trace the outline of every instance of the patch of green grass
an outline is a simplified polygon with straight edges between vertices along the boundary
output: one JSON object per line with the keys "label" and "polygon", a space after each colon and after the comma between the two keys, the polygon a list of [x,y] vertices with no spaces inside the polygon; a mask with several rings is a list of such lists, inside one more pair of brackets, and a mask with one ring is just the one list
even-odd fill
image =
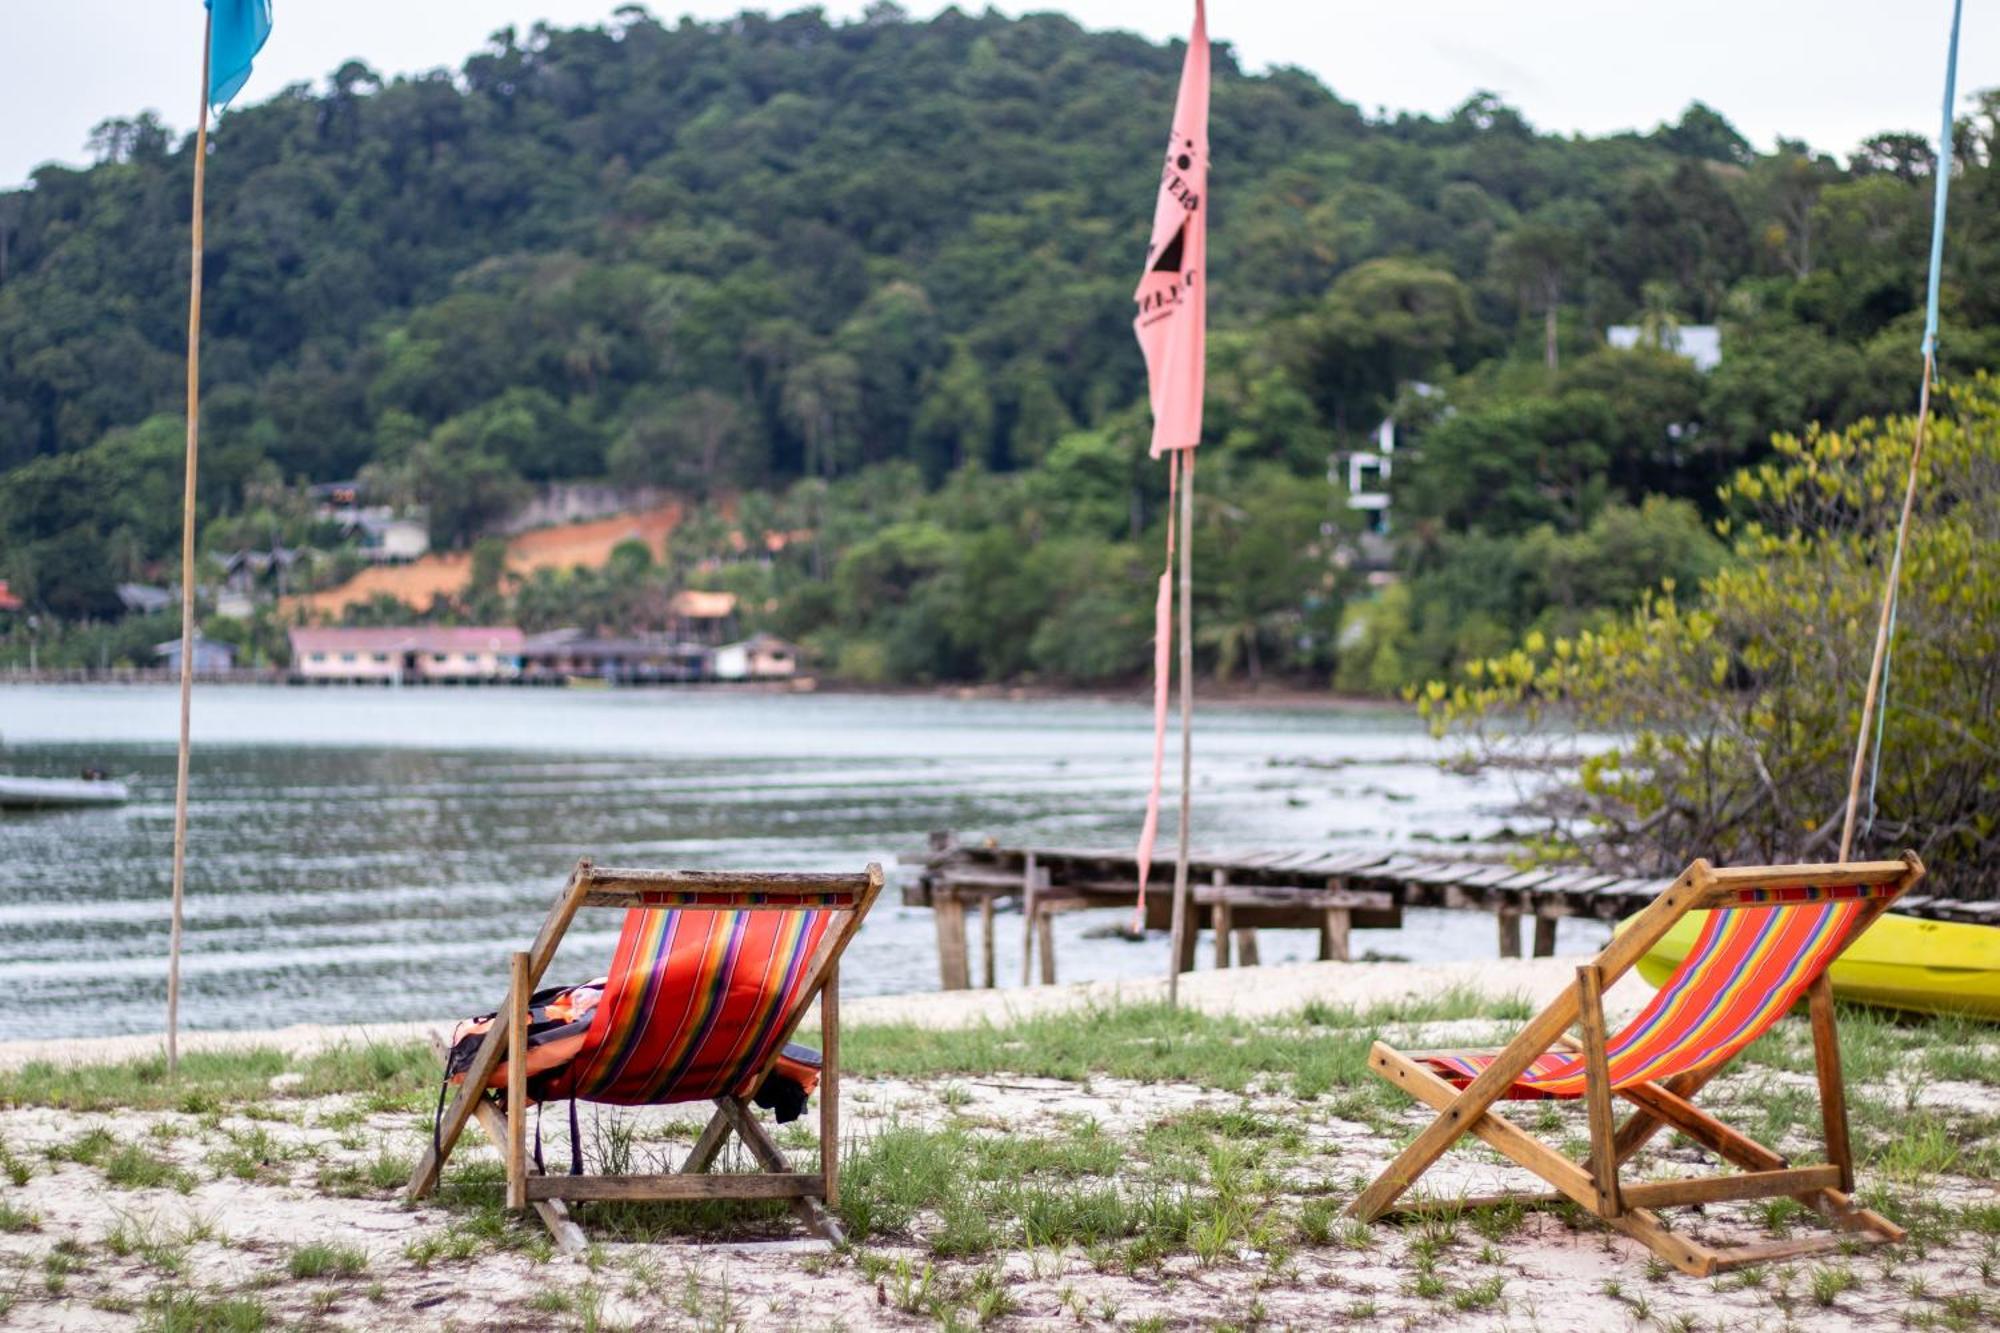
{"label": "patch of green grass", "polygon": [[180,1110],[197,1114],[221,1100],[260,1099],[269,1096],[269,1080],[286,1069],[286,1056],[274,1049],[258,1049],[232,1052],[190,1052],[181,1057],[178,1078],[169,1078],[164,1055],[108,1064],[84,1065],[32,1062],[10,1072],[0,1073],[0,1106],[37,1106],[82,1111],[117,1109]]}
{"label": "patch of green grass", "polygon": [[270,1316],[262,1302],[252,1297],[225,1297],[208,1295],[180,1288],[159,1290],[147,1298],[139,1326],[148,1333],[259,1333],[270,1323]]}
{"label": "patch of green grass", "polygon": [[260,1124],[246,1131],[227,1131],[229,1146],[210,1156],[209,1164],[220,1174],[252,1182],[277,1171],[279,1164],[293,1154]]}
{"label": "patch of green grass", "polygon": [[188,1218],[175,1225],[157,1216],[146,1220],[125,1214],[103,1238],[105,1249],[120,1258],[136,1256],[155,1270],[172,1276],[185,1271],[188,1252],[196,1242],[215,1238],[213,1224],[201,1218]]}
{"label": "patch of green grass", "polygon": [[[436,1057],[420,1043],[388,1045],[344,1045],[295,1059],[269,1047],[237,1051],[190,1052],[181,1056],[177,1075],[169,1077],[163,1055],[100,1065],[75,1065],[36,1061],[0,1075],[0,1106],[33,1106],[82,1111],[120,1109],[173,1110],[200,1115],[230,1104],[254,1104],[280,1097],[311,1097],[339,1093],[361,1094],[364,1111],[418,1109],[434,1096],[441,1071]],[[303,1080],[281,1095],[270,1090],[271,1079],[283,1073],[299,1073]]]}
{"label": "patch of green grass", "polygon": [[1835,1266],[1822,1266],[1813,1268],[1810,1278],[1810,1287],[1814,1301],[1821,1307],[1832,1307],[1839,1296],[1857,1286],[1860,1280],[1851,1269]]}
{"label": "patch of green grass", "polygon": [[1451,1306],[1459,1312],[1468,1313],[1491,1309],[1501,1301],[1505,1280],[1497,1275],[1454,1292],[1450,1299]]}
{"label": "patch of green grass", "polygon": [[321,1193],[337,1197],[350,1198],[399,1190],[406,1185],[414,1167],[415,1156],[389,1152],[385,1149],[368,1161],[347,1161],[320,1165],[314,1182]]}
{"label": "patch of green grass", "polygon": [[59,1297],[64,1294],[68,1277],[82,1268],[84,1252],[81,1246],[72,1240],[65,1239],[59,1242],[43,1259],[43,1284],[45,1292],[52,1297]]}
{"label": "patch of green grass", "polygon": [[1119,1005],[1025,1018],[1006,1025],[943,1030],[908,1024],[877,1024],[854,1027],[843,1039],[843,1066],[856,1076],[936,1077],[1003,1072],[1080,1081],[1093,1074],[1151,1082],[1187,1082],[1239,1092],[1258,1079],[1279,1079],[1304,1098],[1366,1085],[1368,1048],[1384,1025],[1480,1017],[1512,1020],[1520,1015],[1519,1001],[1492,1001],[1467,990],[1454,990],[1423,1001],[1356,1009],[1319,1004],[1290,1016],[1254,1020],[1152,1004]]}
{"label": "patch of green grass", "polygon": [[1911,1184],[1922,1184],[1952,1170],[1959,1163],[1960,1153],[1955,1134],[1936,1116],[1924,1112],[1904,1118],[1900,1132],[1892,1136],[1871,1155],[1871,1164],[1894,1180]]}
{"label": "patch of green grass", "polygon": [[367,1252],[356,1246],[323,1241],[310,1243],[293,1250],[287,1260],[286,1271],[295,1279],[308,1280],[330,1277],[352,1278],[367,1270],[368,1263]]}
{"label": "patch of green grass", "polygon": [[102,1160],[101,1165],[106,1181],[115,1187],[132,1189],[168,1188],[185,1194],[193,1189],[195,1181],[193,1175],[166,1158],[136,1143],[127,1143],[109,1152]]}
{"label": "patch of green grass", "polygon": [[1156,1159],[1205,1155],[1212,1145],[1219,1142],[1274,1148],[1289,1153],[1301,1152],[1306,1142],[1305,1130],[1296,1122],[1241,1109],[1226,1110],[1198,1109],[1169,1115],[1147,1127],[1140,1144],[1147,1155]]}
{"label": "patch of green grass", "polygon": [[441,1261],[467,1261],[479,1253],[482,1247],[481,1238],[469,1229],[454,1225],[418,1237],[407,1243],[404,1249],[404,1257],[421,1270]]}
{"label": "patch of green grass", "polygon": [[121,1141],[107,1130],[100,1127],[89,1130],[69,1141],[51,1146],[45,1151],[50,1159],[101,1168],[108,1183],[121,1188],[172,1188],[184,1193],[192,1189],[195,1182],[192,1175],[169,1160],[138,1143]]}
{"label": "patch of green grass", "polygon": [[106,1129],[100,1127],[90,1129],[70,1140],[52,1145],[45,1149],[45,1155],[52,1161],[65,1161],[85,1165],[97,1165],[118,1143],[116,1136]]}
{"label": "patch of green grass", "polygon": [[32,1212],[17,1206],[5,1199],[0,1199],[0,1232],[9,1233],[20,1233],[40,1230],[40,1218]]}

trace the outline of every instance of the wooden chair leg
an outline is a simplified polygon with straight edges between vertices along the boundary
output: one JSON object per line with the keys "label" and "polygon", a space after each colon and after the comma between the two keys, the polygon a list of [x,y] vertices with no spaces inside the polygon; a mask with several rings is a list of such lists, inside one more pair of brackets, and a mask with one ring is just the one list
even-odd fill
{"label": "wooden chair leg", "polygon": [[506,1173],[506,1206],[513,1211],[527,1207],[526,1101],[527,1036],[530,988],[530,957],[525,951],[511,954],[509,1008],[506,1016],[508,1047],[508,1059],[506,1084],[508,1133],[505,1153]]}
{"label": "wooden chair leg", "polygon": [[[424,1148],[404,1193],[411,1202],[425,1197],[435,1188],[442,1167],[470,1119],[506,1049],[506,1025],[498,1020],[490,1026],[465,1073],[458,1090],[441,1117],[435,1143]],[[528,989],[539,981],[589,890],[593,862],[585,858],[581,858],[541,927],[529,951]],[[501,1004],[496,1012],[507,1013],[508,1003]]]}
{"label": "wooden chair leg", "polygon": [[1822,1117],[1824,1140],[1828,1161],[1841,1170],[1840,1190],[1851,1195],[1855,1187],[1854,1172],[1833,995],[1829,975],[1823,970],[1808,989],[1809,1011],[1814,1043],[1816,1070]]}
{"label": "wooden chair leg", "polygon": [[[1483,1106],[1476,1112],[1460,1111],[1466,1094],[1417,1062],[1378,1042],[1371,1051],[1370,1066],[1375,1072],[1441,1113],[1421,1138],[1436,1133],[1447,1147],[1469,1132],[1553,1186],[1565,1197],[1594,1213],[1598,1209],[1597,1190],[1590,1174],[1504,1117]],[[1630,1208],[1617,1215],[1603,1218],[1607,1225],[1635,1239],[1681,1271],[1704,1277],[1718,1268],[1716,1252],[1672,1231],[1648,1208]],[[1386,1210],[1415,1177],[1384,1173],[1348,1211],[1350,1215],[1370,1221]],[[1363,1207],[1378,1190],[1390,1194],[1387,1202],[1363,1212]],[[1529,1196],[1525,1202],[1539,1202],[1539,1196]],[[1545,1015],[1560,1011],[1555,1005]]]}
{"label": "wooden chair leg", "polygon": [[[583,1254],[588,1248],[586,1237],[571,1217],[564,1202],[558,1199],[532,1201],[531,1205],[550,1233],[559,1252],[569,1255]],[[497,1151],[504,1154],[510,1135],[509,1121],[504,1111],[489,1094],[476,1100],[472,1108],[475,1121]],[[432,1048],[440,1062],[448,1055],[448,1048],[441,1038],[433,1037]]]}
{"label": "wooden chair leg", "polygon": [[1580,1001],[1579,1024],[1582,1030],[1586,1085],[1586,1112],[1591,1136],[1591,1172],[1602,1217],[1616,1217],[1625,1212],[1619,1186],[1615,1138],[1616,1130],[1606,1051],[1607,1036],[1602,1000],[1602,979],[1599,970],[1593,965],[1576,969]]}
{"label": "wooden chair leg", "polygon": [[[782,1152],[740,1098],[729,1096],[718,1100],[718,1105],[729,1119],[735,1131],[765,1170],[777,1174],[791,1174],[790,1167]],[[809,1229],[836,1245],[844,1244],[844,1234],[831,1213],[815,1198],[795,1198],[789,1201],[795,1213]]]}
{"label": "wooden chair leg", "polygon": [[1674,1076],[1663,1083],[1643,1083],[1624,1090],[1624,1095],[1641,1107],[1620,1126],[1615,1139],[1618,1159],[1622,1163],[1630,1159],[1661,1130],[1668,1127],[1668,1121],[1657,1112],[1646,1108],[1647,1103],[1634,1092],[1657,1091],[1664,1092],[1679,1100],[1689,1099],[1722,1071],[1720,1065],[1708,1069]]}
{"label": "wooden chair leg", "polygon": [[[1435,1118],[1347,1209],[1348,1215],[1367,1222],[1380,1215],[1503,1095],[1509,1086],[1570,1026],[1578,1010],[1578,991],[1573,983],[1554,1001],[1533,1018],[1485,1070],[1462,1090],[1454,1090],[1426,1070],[1420,1071],[1451,1093]],[[1383,1057],[1402,1057],[1379,1041],[1371,1050],[1371,1067],[1385,1078],[1403,1078],[1399,1069],[1392,1069]]]}
{"label": "wooden chair leg", "polygon": [[681,1169],[683,1174],[703,1174],[711,1169],[732,1130],[728,1116],[718,1107],[703,1129]]}
{"label": "wooden chair leg", "polygon": [[[820,996],[822,1039],[822,1067],[820,1088],[819,1156],[824,1188],[824,1203],[829,1210],[838,1207],[839,1107],[839,970],[837,962],[828,972]],[[986,901],[989,925],[987,939],[991,942],[991,901],[989,897]],[[989,954],[988,986],[992,985]]]}

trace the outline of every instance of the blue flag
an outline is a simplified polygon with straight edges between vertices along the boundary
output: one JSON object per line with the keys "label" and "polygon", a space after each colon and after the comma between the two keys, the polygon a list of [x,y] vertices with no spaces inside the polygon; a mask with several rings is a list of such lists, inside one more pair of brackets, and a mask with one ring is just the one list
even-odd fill
{"label": "blue flag", "polygon": [[212,106],[220,110],[240,91],[250,76],[254,59],[267,40],[272,26],[271,0],[203,0],[211,15],[208,98]]}

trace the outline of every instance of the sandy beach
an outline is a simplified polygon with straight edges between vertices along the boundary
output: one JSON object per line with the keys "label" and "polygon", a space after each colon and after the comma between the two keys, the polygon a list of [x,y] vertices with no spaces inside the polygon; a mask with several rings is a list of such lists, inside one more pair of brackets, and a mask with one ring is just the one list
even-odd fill
{"label": "sandy beach", "polygon": [[[558,1255],[539,1225],[499,1209],[496,1154],[469,1134],[437,1197],[412,1207],[400,1195],[409,1164],[430,1133],[428,1057],[413,1046],[439,1023],[188,1035],[182,1048],[220,1061],[264,1060],[237,1090],[152,1096],[138,1109],[92,1104],[86,1089],[106,1062],[154,1057],[157,1037],[0,1046],[0,1312],[16,1328],[972,1329],[1473,1328],[1894,1326],[1972,1327],[1994,1310],[2000,1209],[1991,1136],[2000,1045],[1987,1028],[1944,1058],[1920,1028],[1850,1024],[1857,1131],[1868,1151],[1863,1196],[1910,1221],[1907,1245],[1709,1279],[1685,1278],[1573,1210],[1471,1212],[1421,1224],[1362,1227],[1338,1211],[1427,1116],[1366,1077],[1315,1082],[1305,1064],[1321,1048],[1494,1043],[1573,976],[1573,959],[1476,964],[1312,964],[1195,974],[1181,983],[1190,1018],[1163,1020],[1157,982],[859,999],[843,1007],[857,1071],[844,1082],[844,1214],[853,1244],[837,1252],[778,1213],[652,1220],[583,1208],[588,1253]],[[1759,1062],[1716,1083],[1713,1106],[1805,1157],[1817,1150],[1803,1023],[1787,1023]],[[672,1170],[708,1108],[583,1109],[580,1147],[591,1169]],[[1486,1150],[1458,1150],[1425,1181],[1432,1198],[1534,1187],[1533,1180]],[[1747,1239],[1809,1224],[1798,1208],[1717,1205],[1679,1220],[1705,1240]],[[1065,1016],[1107,1031],[1104,1067],[1071,1077],[1036,1069],[1052,1034],[1078,1035]],[[910,1059],[910,1042],[960,1040],[990,1035],[978,1072],[882,1073]],[[1663,1137],[1634,1163],[1652,1175],[1702,1172],[1704,1153]],[[1516,1112],[1551,1140],[1576,1145],[1574,1107]],[[1229,1071],[1229,1053],[1286,1041],[1291,1055],[1246,1077]],[[1179,1045],[1189,1062],[1175,1078],[1120,1071]],[[540,1125],[552,1170],[570,1153],[561,1107]],[[785,1151],[810,1154],[814,1135],[797,1124],[779,1132]],[[1612,993],[1616,1013],[1630,1012],[1648,993],[1637,981]]]}

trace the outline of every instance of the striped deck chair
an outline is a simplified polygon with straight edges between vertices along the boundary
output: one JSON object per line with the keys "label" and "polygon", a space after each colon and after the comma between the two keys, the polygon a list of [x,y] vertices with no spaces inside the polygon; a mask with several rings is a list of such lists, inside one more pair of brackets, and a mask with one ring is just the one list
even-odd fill
{"label": "striped deck chair", "polygon": [[[1848,1243],[1900,1240],[1900,1228],[1852,1202],[1854,1176],[1828,967],[1844,949],[1925,872],[1916,855],[1906,852],[1899,861],[1716,869],[1699,859],[1654,900],[1504,1050],[1400,1052],[1378,1041],[1371,1050],[1371,1069],[1438,1111],[1438,1116],[1349,1207],[1349,1215],[1369,1222],[1392,1210],[1572,1201],[1691,1275],[1824,1252]],[[1809,1003],[1827,1162],[1798,1166],[1694,1106],[1690,1099],[1730,1061],[1804,998]],[[1718,1250],[1669,1230],[1653,1210],[1664,1206],[1791,1196],[1821,1215],[1833,1232]],[[1554,1186],[1552,1193],[1398,1204],[1398,1199],[1451,1145],[1470,1133]],[[1645,1008],[1615,1035],[1607,1035],[1602,995],[1690,911],[1705,915],[1698,942]],[[1491,1109],[1498,1100],[1583,1098],[1590,1132],[1589,1161],[1581,1166]],[[1740,1170],[1722,1175],[1643,1182],[1621,1182],[1619,1167],[1666,1126]],[[1637,1108],[1621,1125],[1614,1120],[1614,1096]]]}
{"label": "striped deck chair", "polygon": [[[467,1122],[475,1117],[506,1159],[508,1208],[535,1208],[565,1251],[584,1248],[565,1201],[601,1200],[782,1199],[817,1233],[838,1244],[842,1236],[829,1211],[838,1201],[838,962],[881,889],[884,875],[877,864],[856,875],[633,870],[596,867],[581,860],[529,950],[512,954],[508,997],[494,1014],[473,1023],[446,1067],[459,1085],[409,1183],[408,1198],[429,1194]],[[528,1157],[525,1129],[530,1104],[561,1098],[634,1106],[710,1100],[717,1106],[680,1172],[662,1175],[547,1175]],[[624,907],[627,912],[610,971],[599,984],[538,993],[534,989],[578,910],[598,906]],[[796,1172],[751,1110],[750,1099],[774,1084],[789,1083],[793,1110],[816,1082],[820,1097],[818,1170]],[[710,1170],[732,1132],[743,1141],[762,1171],[712,1174]],[[815,998],[820,1001],[822,1051],[786,1045]]]}

